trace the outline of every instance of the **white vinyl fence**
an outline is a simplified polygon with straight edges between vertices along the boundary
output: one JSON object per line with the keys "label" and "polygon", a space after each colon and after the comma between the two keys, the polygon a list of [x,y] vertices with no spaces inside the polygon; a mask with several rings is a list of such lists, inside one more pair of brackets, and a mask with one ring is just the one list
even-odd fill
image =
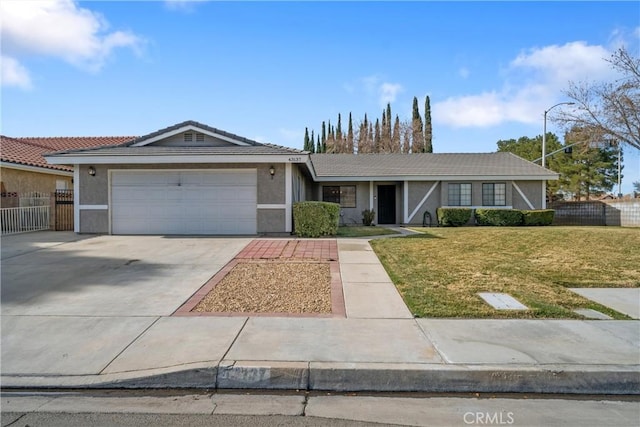
{"label": "white vinyl fence", "polygon": [[2,235],[12,234],[35,231],[46,230],[50,229],[50,205],[45,206],[17,207],[0,209],[0,226]]}

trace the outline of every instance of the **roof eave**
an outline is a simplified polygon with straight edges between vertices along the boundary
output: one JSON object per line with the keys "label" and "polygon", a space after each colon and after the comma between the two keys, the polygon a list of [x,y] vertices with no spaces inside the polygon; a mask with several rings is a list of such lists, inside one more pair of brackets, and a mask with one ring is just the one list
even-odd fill
{"label": "roof eave", "polygon": [[61,164],[65,165],[74,164],[144,164],[201,163],[210,163],[214,164],[227,163],[305,163],[309,155],[297,153],[280,153],[268,154],[264,153],[256,154],[240,154],[192,155],[187,154],[179,155],[143,155],[127,154],[117,155],[83,154],[78,154],[72,155],[68,154],[44,156],[49,164]]}
{"label": "roof eave", "polygon": [[325,175],[315,175],[315,180],[319,182],[358,182],[381,181],[489,181],[506,181],[526,181],[555,180],[559,179],[559,174],[537,175],[528,175],[523,175],[393,175],[361,176],[353,176],[337,175],[333,176]]}

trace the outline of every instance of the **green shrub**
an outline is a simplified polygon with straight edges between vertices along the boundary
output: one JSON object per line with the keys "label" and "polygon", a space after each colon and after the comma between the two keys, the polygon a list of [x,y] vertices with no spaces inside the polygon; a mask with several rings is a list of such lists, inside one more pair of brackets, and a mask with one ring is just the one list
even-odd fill
{"label": "green shrub", "polygon": [[363,218],[362,221],[363,221],[363,225],[367,226],[371,226],[373,223],[375,216],[375,211],[373,210],[366,209],[362,211]]}
{"label": "green shrub", "polygon": [[295,234],[300,237],[310,237],[314,238],[323,236],[336,235],[338,230],[340,209],[339,204],[326,202],[307,201],[303,202],[294,203],[293,207],[293,211]]}
{"label": "green shrub", "polygon": [[478,225],[487,226],[518,226],[523,224],[523,215],[522,211],[514,209],[502,209],[480,208],[475,210],[475,218]]}
{"label": "green shrub", "polygon": [[523,225],[528,226],[547,226],[552,224],[554,217],[555,211],[552,209],[547,209],[545,210],[528,210],[522,211],[524,220]]}
{"label": "green shrub", "polygon": [[454,227],[466,225],[469,221],[473,211],[469,208],[438,208],[436,212],[437,214],[438,222],[440,226],[450,226]]}

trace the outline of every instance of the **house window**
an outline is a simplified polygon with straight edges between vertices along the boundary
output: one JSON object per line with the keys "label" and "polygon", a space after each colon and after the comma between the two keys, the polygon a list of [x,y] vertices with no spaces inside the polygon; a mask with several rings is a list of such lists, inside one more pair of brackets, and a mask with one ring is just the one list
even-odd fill
{"label": "house window", "polygon": [[482,196],[483,206],[506,206],[506,183],[483,183],[482,188]]}
{"label": "house window", "polygon": [[196,142],[204,142],[205,140],[205,135],[200,133],[196,133]]}
{"label": "house window", "polygon": [[356,208],[356,186],[323,186],[323,201],[328,202],[338,203],[341,207],[346,208]]}
{"label": "house window", "polygon": [[192,142],[193,140],[193,133],[189,133],[191,132],[187,133],[184,133],[184,142]]}
{"label": "house window", "polygon": [[448,205],[453,206],[471,206],[472,196],[472,187],[470,183],[448,183]]}

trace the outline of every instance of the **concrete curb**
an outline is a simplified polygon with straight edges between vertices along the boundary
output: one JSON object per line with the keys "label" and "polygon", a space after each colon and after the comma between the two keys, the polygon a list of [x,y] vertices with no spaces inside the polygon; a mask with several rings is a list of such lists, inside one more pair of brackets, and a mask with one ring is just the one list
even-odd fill
{"label": "concrete curb", "polygon": [[640,366],[591,365],[587,366],[563,365],[530,366],[480,365],[395,364],[385,363],[289,362],[224,361],[218,366],[195,366],[187,369],[173,368],[149,371],[87,376],[18,376],[4,375],[1,379],[3,389],[24,388],[72,388],[179,389],[183,388],[206,389],[248,389],[309,390],[343,392],[367,391],[390,392],[454,392],[602,394],[640,395]]}

